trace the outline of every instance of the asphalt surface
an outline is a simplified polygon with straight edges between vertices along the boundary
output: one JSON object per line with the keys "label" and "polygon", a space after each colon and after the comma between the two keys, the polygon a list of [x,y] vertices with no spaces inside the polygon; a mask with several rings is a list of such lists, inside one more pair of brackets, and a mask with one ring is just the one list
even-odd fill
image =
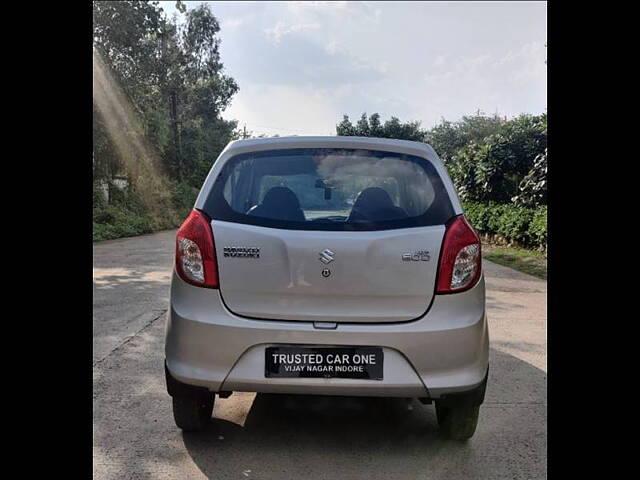
{"label": "asphalt surface", "polygon": [[546,397],[546,282],[490,262],[484,261],[491,349],[489,385],[475,436],[465,444],[443,440],[438,434],[434,406],[407,399],[265,395],[237,392],[227,399],[217,399],[210,428],[202,433],[184,434],[173,423],[170,398],[165,391],[163,363],[164,332],[175,231],[94,244],[93,470],[95,479],[152,478],[198,479],[202,478],[273,479],[417,479],[546,479]]}

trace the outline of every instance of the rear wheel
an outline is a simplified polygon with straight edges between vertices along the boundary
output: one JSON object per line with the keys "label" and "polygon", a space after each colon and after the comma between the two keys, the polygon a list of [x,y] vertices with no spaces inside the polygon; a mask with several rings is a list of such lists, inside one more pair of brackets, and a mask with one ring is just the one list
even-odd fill
{"label": "rear wheel", "polygon": [[184,431],[201,431],[208,425],[211,419],[215,397],[214,395],[198,396],[176,396],[172,397],[173,403],[173,413],[175,422],[178,427]]}
{"label": "rear wheel", "polygon": [[438,423],[441,433],[447,438],[454,440],[466,440],[472,437],[475,432],[477,426],[479,414],[479,406],[473,404],[469,402],[443,403],[436,400],[436,411]]}

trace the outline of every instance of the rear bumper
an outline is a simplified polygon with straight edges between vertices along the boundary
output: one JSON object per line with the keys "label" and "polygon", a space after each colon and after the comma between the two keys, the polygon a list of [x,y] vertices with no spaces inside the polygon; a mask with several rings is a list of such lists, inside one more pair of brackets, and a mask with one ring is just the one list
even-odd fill
{"label": "rear bumper", "polygon": [[[226,391],[247,391],[267,393],[300,393],[313,394],[440,398],[444,395],[477,389],[484,381],[488,364],[488,335],[485,308],[484,278],[469,291],[451,295],[437,295],[427,315],[412,322],[381,324],[339,324],[335,330],[315,329],[312,322],[297,322],[247,319],[233,314],[223,304],[218,290],[198,288],[186,283],[174,274],[171,289],[171,302],[167,317],[165,356],[167,369],[172,377],[181,383],[203,387],[213,392]],[[384,349],[384,362],[383,380],[264,378],[264,349],[268,346],[284,344],[340,346],[355,345],[379,346]]]}

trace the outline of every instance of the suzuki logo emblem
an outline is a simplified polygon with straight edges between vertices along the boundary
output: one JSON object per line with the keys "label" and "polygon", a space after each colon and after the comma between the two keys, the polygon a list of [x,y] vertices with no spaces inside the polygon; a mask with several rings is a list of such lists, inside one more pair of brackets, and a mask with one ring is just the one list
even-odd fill
{"label": "suzuki logo emblem", "polygon": [[319,253],[319,259],[322,263],[327,264],[331,263],[334,259],[335,253],[328,249],[325,249]]}

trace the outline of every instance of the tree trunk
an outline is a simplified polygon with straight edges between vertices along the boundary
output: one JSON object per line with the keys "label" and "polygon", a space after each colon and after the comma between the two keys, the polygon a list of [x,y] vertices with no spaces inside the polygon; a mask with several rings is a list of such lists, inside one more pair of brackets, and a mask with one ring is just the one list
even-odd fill
{"label": "tree trunk", "polygon": [[181,181],[183,180],[183,167],[181,147],[181,143],[177,110],[177,94],[174,90],[171,94],[170,114],[172,123],[174,145],[176,158],[178,179]]}

